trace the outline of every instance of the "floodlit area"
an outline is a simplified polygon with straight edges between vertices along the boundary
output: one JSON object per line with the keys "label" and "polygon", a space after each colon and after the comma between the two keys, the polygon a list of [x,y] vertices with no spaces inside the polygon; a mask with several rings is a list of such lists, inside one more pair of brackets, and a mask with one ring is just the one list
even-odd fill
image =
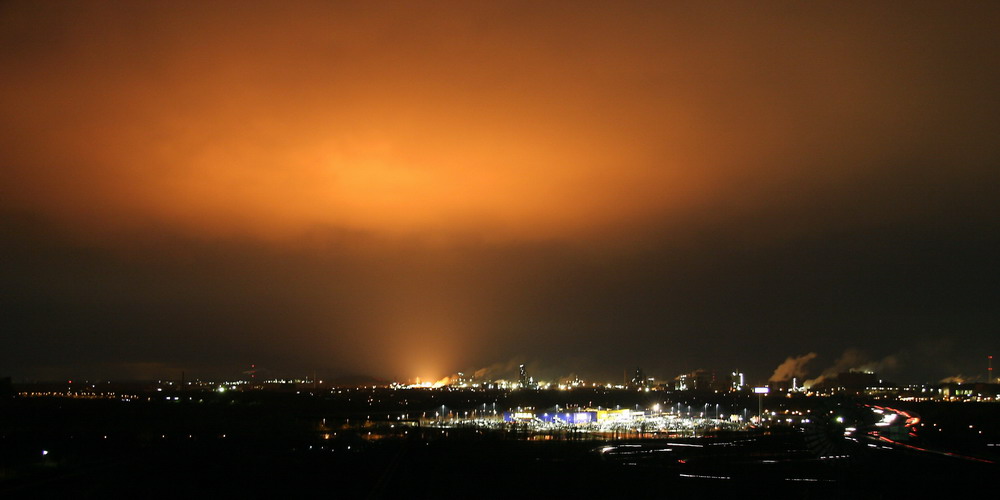
{"label": "floodlit area", "polygon": [[502,415],[477,417],[440,416],[420,419],[423,426],[447,428],[473,428],[520,431],[541,433],[554,432],[615,433],[633,433],[641,435],[657,434],[694,436],[721,431],[737,431],[749,429],[754,424],[737,416],[721,418],[694,417],[673,413],[658,413],[623,410],[601,410],[566,412],[537,412],[523,410],[506,412]]}

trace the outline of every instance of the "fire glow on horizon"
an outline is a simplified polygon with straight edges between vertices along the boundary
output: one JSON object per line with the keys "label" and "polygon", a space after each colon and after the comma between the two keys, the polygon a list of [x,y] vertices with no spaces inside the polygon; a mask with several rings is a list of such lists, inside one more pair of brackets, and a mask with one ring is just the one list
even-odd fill
{"label": "fire glow on horizon", "polygon": [[792,353],[774,379],[802,378],[811,354],[862,348],[887,367],[929,372],[924,378],[980,373],[981,354],[961,352],[963,343],[995,353],[997,224],[997,60],[1000,10],[991,3],[837,4],[628,2],[624,3],[486,2],[378,5],[350,0],[336,3],[180,2],[3,2],[0,9],[0,126],[7,140],[0,153],[0,224],[4,293],[0,365],[29,377],[168,377],[183,371],[226,378],[249,358],[287,374],[321,371],[383,380],[416,375],[432,386],[452,369],[515,359],[547,360],[543,377],[592,372],[601,380],[619,380],[619,369],[637,365],[669,374],[707,368],[763,373]]}

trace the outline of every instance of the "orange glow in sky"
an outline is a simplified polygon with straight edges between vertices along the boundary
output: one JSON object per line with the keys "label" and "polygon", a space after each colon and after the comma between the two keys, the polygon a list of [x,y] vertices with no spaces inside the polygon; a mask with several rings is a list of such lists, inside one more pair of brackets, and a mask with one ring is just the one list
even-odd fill
{"label": "orange glow in sky", "polygon": [[[721,18],[706,33],[687,24],[688,12],[666,10],[656,16],[623,8],[617,24],[585,12],[559,12],[560,23],[539,25],[534,17],[482,7],[459,9],[412,24],[409,9],[342,12],[320,8],[310,18],[253,8],[233,12],[207,7],[196,16],[162,6],[69,10],[34,22],[71,22],[60,40],[31,55],[47,64],[20,64],[2,83],[8,121],[17,120],[15,157],[23,160],[2,176],[21,188],[4,194],[16,203],[92,229],[113,230],[155,223],[205,235],[246,235],[270,240],[294,238],[323,227],[395,235],[464,235],[491,240],[580,237],[648,219],[681,222],[719,211],[722,205],[756,199],[798,175],[794,159],[818,140],[800,121],[807,113],[831,135],[848,128],[882,128],[890,123],[859,118],[873,103],[900,101],[892,87],[863,73],[870,56],[860,49],[868,33],[848,30],[829,46],[820,35],[793,45],[773,45],[766,33],[796,31],[795,26]],[[767,61],[810,77],[808,95],[791,92],[786,82],[737,57],[742,37],[756,37]],[[127,27],[140,18],[156,27],[150,39]],[[871,146],[861,133],[850,146],[863,150]],[[853,175],[846,161],[835,176]]]}
{"label": "orange glow in sky", "polygon": [[[796,352],[830,355],[802,338],[831,343],[847,330],[866,344],[889,318],[907,318],[936,335],[942,328],[921,319],[941,292],[962,289],[945,324],[960,324],[968,304],[995,304],[992,285],[970,286],[988,274],[959,266],[987,260],[997,197],[997,38],[1000,10],[988,2],[576,2],[345,2],[0,2],[0,242],[14,319],[0,327],[20,333],[0,349],[14,354],[40,346],[65,346],[64,358],[31,361],[65,367],[79,345],[97,345],[94,364],[143,374],[221,358],[274,360],[303,371],[334,364],[347,372],[429,380],[485,366],[550,357],[572,370],[613,354],[620,365],[690,360],[695,348],[672,350],[682,339],[711,339],[724,333],[734,347],[753,335],[784,335],[781,345],[802,341]],[[969,317],[996,318],[986,305]],[[608,349],[606,338],[631,340]],[[768,372],[791,352],[766,362]],[[711,354],[722,341],[697,351]]]}

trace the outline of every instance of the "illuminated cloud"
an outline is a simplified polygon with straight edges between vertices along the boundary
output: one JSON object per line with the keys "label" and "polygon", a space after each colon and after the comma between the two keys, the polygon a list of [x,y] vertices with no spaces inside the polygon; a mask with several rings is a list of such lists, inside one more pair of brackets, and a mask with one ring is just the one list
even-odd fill
{"label": "illuminated cloud", "polygon": [[[548,5],[504,9],[496,6],[370,8],[357,5],[306,5],[293,9],[241,5],[131,5],[111,4],[40,8],[26,4],[7,6],[3,126],[13,139],[4,154],[5,205],[44,213],[78,227],[110,233],[156,223],[207,236],[246,236],[282,241],[323,226],[393,234],[471,235],[488,239],[592,237],[655,222],[675,227],[798,202],[822,192],[836,197],[841,186],[868,182],[881,171],[895,171],[898,151],[946,155],[977,140],[967,132],[979,123],[977,110],[963,110],[970,123],[955,123],[948,112],[973,103],[979,80],[966,80],[979,68],[954,64],[948,47],[934,46],[951,26],[932,17],[895,20],[885,8],[846,17],[820,6],[793,13],[780,8],[644,6],[569,9]],[[913,80],[947,64],[952,73]],[[943,136],[934,123],[950,123]],[[953,92],[955,83],[973,92]]]}
{"label": "illuminated cloud", "polygon": [[469,3],[374,5],[367,3],[5,3],[0,8],[0,226],[5,260],[4,330],[18,332],[0,344],[12,367],[73,366],[75,353],[89,352],[91,366],[144,362],[148,370],[226,364],[230,373],[252,361],[305,373],[327,366],[348,372],[436,380],[463,367],[486,366],[520,356],[539,362],[541,377],[598,370],[617,381],[622,366],[642,365],[651,375],[668,376],[701,366],[748,369],[743,354],[756,349],[760,379],[788,352],[840,352],[846,344],[895,353],[885,329],[925,338],[995,332],[996,273],[983,264],[997,253],[997,161],[997,8],[987,4],[870,4]]}

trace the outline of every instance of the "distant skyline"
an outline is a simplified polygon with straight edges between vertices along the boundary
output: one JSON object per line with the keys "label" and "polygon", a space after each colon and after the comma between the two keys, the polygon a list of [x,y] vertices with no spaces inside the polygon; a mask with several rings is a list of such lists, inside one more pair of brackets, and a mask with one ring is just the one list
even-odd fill
{"label": "distant skyline", "polygon": [[0,250],[0,375],[16,379],[226,377],[253,364],[287,374],[362,374],[388,380],[436,380],[458,371],[497,370],[519,362],[546,379],[578,374],[609,381],[638,366],[655,377],[671,377],[698,369],[744,372],[762,382],[791,357],[808,379],[835,367],[873,366],[887,380],[922,382],[985,375],[986,356],[1000,354],[1000,98],[1000,6],[995,2],[436,2],[432,4],[351,2],[15,2],[0,3]]}

